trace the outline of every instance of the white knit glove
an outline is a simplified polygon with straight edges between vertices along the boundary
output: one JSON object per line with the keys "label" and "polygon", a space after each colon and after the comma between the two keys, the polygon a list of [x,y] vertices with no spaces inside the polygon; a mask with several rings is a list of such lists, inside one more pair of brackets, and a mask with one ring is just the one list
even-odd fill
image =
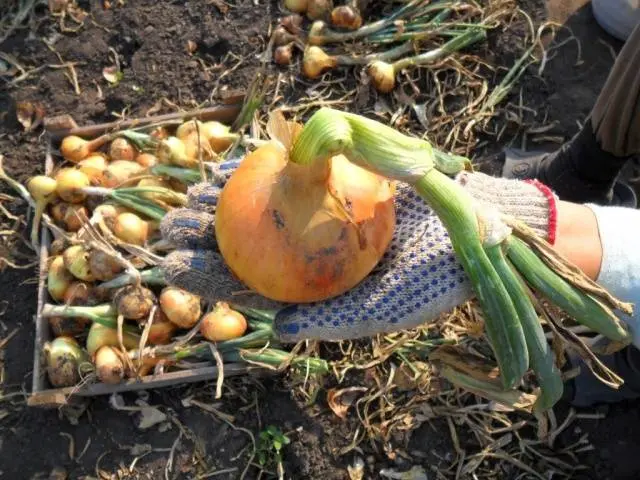
{"label": "white knit glove", "polygon": [[[276,316],[276,329],[282,341],[297,341],[303,339],[339,340],[369,336],[379,333],[411,328],[433,319],[472,298],[471,285],[456,258],[446,231],[438,218],[423,200],[408,185],[398,185],[395,203],[397,220],[394,236],[381,262],[362,282],[345,294],[330,300],[311,304],[288,305]],[[247,290],[230,273],[216,247],[214,228],[216,201],[226,176],[220,174],[218,184],[199,184],[188,190],[189,208],[173,210],[163,219],[161,226],[164,237],[180,249],[168,255],[163,265],[167,282],[214,301],[224,299],[256,306],[285,307],[258,296],[232,296],[233,292]],[[548,188],[538,183],[493,178],[480,173],[462,173],[456,180],[480,203],[493,206],[504,213],[524,221],[542,237],[551,240],[555,234],[555,198]],[[230,173],[237,162],[220,165],[221,171]]]}

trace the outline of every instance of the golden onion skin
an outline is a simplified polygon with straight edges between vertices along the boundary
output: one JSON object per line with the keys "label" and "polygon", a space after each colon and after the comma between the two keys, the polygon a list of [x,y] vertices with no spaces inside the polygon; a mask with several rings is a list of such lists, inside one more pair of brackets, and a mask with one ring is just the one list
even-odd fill
{"label": "golden onion skin", "polygon": [[274,142],[262,146],[246,157],[224,187],[219,198],[216,215],[216,237],[221,252],[227,264],[237,277],[250,288],[264,296],[277,301],[303,303],[323,300],[343,293],[359,283],[377,264],[391,240],[395,224],[392,183],[351,163],[341,155],[309,167],[288,163],[286,151]]}

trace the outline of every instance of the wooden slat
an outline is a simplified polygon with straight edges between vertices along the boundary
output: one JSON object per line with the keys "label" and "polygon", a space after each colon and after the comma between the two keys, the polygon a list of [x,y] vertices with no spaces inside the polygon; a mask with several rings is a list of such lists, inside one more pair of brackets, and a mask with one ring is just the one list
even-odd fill
{"label": "wooden slat", "polygon": [[[34,391],[27,400],[28,406],[47,407],[57,407],[72,403],[76,397],[87,397],[103,395],[108,395],[119,392],[143,390],[155,388],[160,388],[177,385],[218,379],[218,367],[208,367],[170,372],[155,377],[151,375],[138,379],[130,379],[118,384],[113,385],[98,383],[87,385],[79,389],[72,387]],[[249,373],[253,371],[264,373],[264,369],[240,363],[224,364],[224,372],[225,378]]]}
{"label": "wooden slat", "polygon": [[196,118],[203,121],[210,121],[215,120],[223,123],[230,124],[234,121],[241,109],[241,104],[233,104],[229,105],[223,105],[180,113],[174,113],[120,121],[84,126],[68,129],[47,131],[54,141],[59,141],[64,137],[70,135],[75,135],[87,138],[92,138],[111,131],[136,127],[162,122],[185,120]]}

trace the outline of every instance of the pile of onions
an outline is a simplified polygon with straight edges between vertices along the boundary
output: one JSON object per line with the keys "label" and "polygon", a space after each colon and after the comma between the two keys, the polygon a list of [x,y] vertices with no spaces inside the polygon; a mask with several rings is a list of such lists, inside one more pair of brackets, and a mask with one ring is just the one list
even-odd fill
{"label": "pile of onions", "polygon": [[[221,305],[204,316],[200,297],[179,288],[168,286],[161,269],[148,266],[173,247],[159,236],[159,220],[172,208],[186,206],[187,186],[201,181],[199,158],[213,163],[241,137],[219,121],[188,120],[177,126],[171,125],[114,132],[91,140],[71,135],[62,140],[59,150],[65,162],[55,166],[51,174],[32,177],[21,191],[30,195],[36,212],[32,230],[32,244],[38,247],[38,234],[43,224],[55,223],[56,240],[50,246],[46,282],[49,299],[40,312],[47,321],[54,339],[45,345],[43,350],[50,382],[53,387],[69,387],[92,381],[115,384],[133,376],[148,374],[159,361],[165,366],[177,364],[170,357],[178,354],[177,348],[186,348],[181,359],[193,355],[201,362],[202,352],[191,352],[192,345],[181,344],[189,329],[193,338],[210,353],[207,341],[221,342],[244,336],[249,324],[241,314]],[[246,347],[264,347],[271,335],[260,333],[233,344],[236,350]],[[286,22],[291,28],[300,27],[302,18],[291,18]],[[202,336],[196,332],[200,321]]]}
{"label": "pile of onions", "polygon": [[344,293],[362,280],[378,263],[390,242],[395,224],[393,197],[394,188],[390,182],[355,165],[342,156],[336,156],[310,166],[302,166],[288,162],[288,148],[300,127],[286,122],[280,115],[271,115],[270,129],[285,147],[275,141],[265,144],[246,157],[223,188],[216,210],[216,236],[219,248],[227,264],[238,278],[253,290],[270,299],[297,303],[319,301]]}

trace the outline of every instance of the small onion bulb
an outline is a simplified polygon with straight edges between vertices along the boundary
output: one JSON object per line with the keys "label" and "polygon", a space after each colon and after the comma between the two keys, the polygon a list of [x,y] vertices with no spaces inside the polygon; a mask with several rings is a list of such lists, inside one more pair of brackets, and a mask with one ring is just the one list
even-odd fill
{"label": "small onion bulb", "polygon": [[85,200],[86,196],[82,189],[91,185],[87,176],[79,170],[70,168],[64,168],[57,173],[55,180],[57,184],[56,189],[58,196],[64,201],[72,203],[80,203]]}
{"label": "small onion bulb", "polygon": [[308,18],[312,20],[317,20],[327,18],[333,6],[331,0],[308,0],[307,10],[306,13]]}
{"label": "small onion bulb", "polygon": [[128,212],[126,207],[109,203],[105,203],[97,206],[93,211],[93,215],[97,215],[101,216],[105,224],[109,229],[113,231],[117,217],[122,213]]}
{"label": "small onion bulb", "polygon": [[55,197],[57,186],[56,180],[48,176],[39,175],[29,179],[26,186],[33,199],[37,202],[48,202]]}
{"label": "small onion bulb", "polygon": [[293,44],[278,46],[274,51],[274,60],[276,64],[281,65],[290,65],[292,60],[293,52]]}
{"label": "small onion bulb", "polygon": [[91,287],[88,283],[80,281],[73,281],[69,286],[65,292],[63,298],[64,303],[67,305],[86,305],[90,298]]}
{"label": "small onion bulb", "polygon": [[128,319],[142,321],[146,320],[153,306],[156,302],[156,298],[152,291],[147,288],[131,285],[122,288],[116,292],[113,302],[119,313]]}
{"label": "small onion bulb", "polygon": [[136,163],[137,163],[143,167],[148,168],[146,167],[151,167],[157,164],[158,161],[155,155],[148,153],[142,153],[138,155],[137,155],[135,159]]}
{"label": "small onion bulb", "polygon": [[76,341],[71,337],[63,336],[57,338],[52,341],[45,344],[43,348],[49,381],[55,387],[68,387],[76,385],[80,380],[80,368],[81,364],[88,361],[87,356]]}
{"label": "small onion bulb", "polygon": [[358,30],[362,25],[362,18],[357,9],[347,5],[339,6],[333,9],[331,13],[331,22],[334,26],[350,30]]}
{"label": "small onion bulb", "polygon": [[73,276],[65,267],[63,258],[61,255],[53,258],[47,272],[47,289],[52,298],[57,301],[62,301],[66,291],[74,280]]}
{"label": "small onion bulb", "polygon": [[160,163],[165,164],[170,164],[179,166],[183,166],[188,168],[194,165],[193,159],[188,157],[186,146],[182,140],[174,136],[170,136],[159,143],[156,154]]}
{"label": "small onion bulb", "polygon": [[149,233],[149,224],[134,213],[125,212],[118,215],[115,219],[113,226],[113,231],[116,236],[117,237],[124,242],[136,245],[144,245],[148,239]]}
{"label": "small onion bulb", "polygon": [[191,293],[176,287],[165,287],[162,291],[159,297],[159,302],[162,310],[169,320],[179,328],[186,329],[193,327],[199,320],[201,313],[200,298]]}
{"label": "small onion bulb", "polygon": [[40,221],[47,204],[56,197],[57,184],[56,180],[50,177],[40,175],[31,178],[27,184],[27,189],[35,201],[35,212],[32,224],[31,235],[31,240],[34,247],[38,244],[38,229],[40,226]]}
{"label": "small onion bulb", "polygon": [[82,227],[83,223],[88,217],[88,213],[86,207],[80,204],[72,204],[64,202],[60,202],[51,206],[51,214],[55,221],[64,227],[67,232],[76,232]]}
{"label": "small onion bulb", "polygon": [[323,45],[325,42],[325,33],[326,26],[325,22],[321,21],[314,21],[309,31],[308,37],[308,41],[310,45]]}
{"label": "small onion bulb", "polygon": [[183,140],[193,133],[197,133],[198,129],[202,133],[202,122],[195,120],[190,120],[182,124],[177,128],[175,136],[181,140]]}
{"label": "small onion bulb", "polygon": [[149,329],[148,342],[153,345],[163,345],[171,342],[173,334],[177,330],[177,326],[174,323],[170,322],[162,310],[159,308],[156,309],[152,325]]}
{"label": "small onion bulb", "polygon": [[307,10],[308,0],[284,0],[284,5],[286,9],[296,13],[305,13]]}
{"label": "small onion bulb", "polygon": [[230,127],[217,121],[210,121],[203,124],[203,133],[205,137],[208,140],[211,147],[215,153],[221,153],[229,148],[237,138],[237,134],[231,133]]}
{"label": "small onion bulb", "polygon": [[83,333],[87,324],[91,321],[80,317],[65,317],[59,316],[57,317],[49,317],[48,322],[54,337],[74,336]]}
{"label": "small onion bulb", "polygon": [[213,311],[204,316],[200,325],[200,331],[204,338],[213,342],[220,342],[240,337],[247,331],[247,322],[244,316],[240,313],[231,309],[227,303],[222,302],[218,302]]}
{"label": "small onion bulb", "polygon": [[283,26],[278,26],[274,31],[272,35],[273,37],[273,45],[280,46],[288,44],[297,40],[297,37],[289,33]]}
{"label": "small onion bulb", "polygon": [[302,32],[303,17],[298,14],[293,14],[285,17],[281,20],[280,24],[290,33],[294,35],[298,35]]}
{"label": "small onion bulb", "polygon": [[92,155],[83,160],[78,163],[78,169],[86,175],[92,185],[100,185],[102,182],[104,172],[108,165],[107,160],[101,155]]}
{"label": "small onion bulb", "polygon": [[98,148],[104,144],[107,141],[108,137],[102,136],[91,141],[88,141],[80,137],[72,135],[64,138],[61,143],[60,151],[65,160],[67,160],[76,163],[86,158]]}
{"label": "small onion bulb", "polygon": [[108,281],[112,279],[116,276],[123,270],[123,266],[115,260],[111,255],[99,250],[92,250],[89,254],[89,263],[91,272],[95,279],[101,281]]}
{"label": "small onion bulb", "polygon": [[125,373],[125,365],[118,352],[112,346],[103,346],[96,352],[95,359],[96,374],[98,379],[102,382],[108,384],[118,384],[124,379]]}
{"label": "small onion bulb", "polygon": [[112,161],[124,160],[129,161],[133,161],[137,153],[135,149],[127,139],[120,137],[114,139],[110,145],[109,154]]}
{"label": "small onion bulb", "polygon": [[[60,316],[58,317],[52,317],[48,318],[48,322],[55,337],[77,335],[82,333],[90,322],[89,318]],[[74,281],[69,286],[65,292],[63,298],[65,305],[85,305],[91,300],[91,289],[90,285],[84,282]]]}
{"label": "small onion bulb", "polygon": [[[88,333],[85,345],[88,353],[93,358],[95,354],[102,346],[109,346],[118,347],[120,343],[118,338],[118,334],[117,330],[95,322],[92,323]],[[123,344],[126,349],[136,348],[139,344],[140,339],[138,336],[123,330]]]}
{"label": "small onion bulb", "polygon": [[377,91],[384,93],[392,91],[395,86],[395,69],[393,65],[382,61],[376,61],[368,66],[368,73]]}
{"label": "small onion bulb", "polygon": [[110,188],[116,188],[142,172],[143,168],[139,163],[126,160],[117,160],[108,165],[103,174],[103,180],[102,182],[103,186]]}
{"label": "small onion bulb", "polygon": [[310,46],[305,49],[303,60],[303,65],[302,69],[305,76],[309,78],[314,79],[320,76],[326,71],[336,67],[338,63],[336,58],[328,55],[319,47],[315,46]]}
{"label": "small onion bulb", "polygon": [[[194,131],[183,139],[183,142],[185,146],[185,153],[187,158],[192,159],[192,162],[188,165],[191,167],[197,166],[201,152],[203,161],[208,161],[214,159],[216,156],[208,140],[201,131],[199,137],[197,132]],[[187,167],[187,164],[183,165]]]}
{"label": "small onion bulb", "polygon": [[89,261],[89,253],[80,245],[72,245],[65,250],[62,256],[63,256],[64,264],[67,270],[76,278],[87,282],[91,282],[95,280],[91,272]]}

